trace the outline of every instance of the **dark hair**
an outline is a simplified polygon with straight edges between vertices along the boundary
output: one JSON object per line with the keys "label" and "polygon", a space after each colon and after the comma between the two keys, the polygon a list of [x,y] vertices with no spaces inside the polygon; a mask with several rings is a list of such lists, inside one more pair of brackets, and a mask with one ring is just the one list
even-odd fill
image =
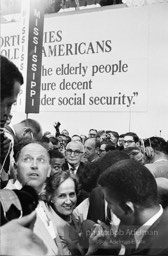
{"label": "dark hair", "polygon": [[[88,137],[87,136],[82,134],[82,135],[79,136],[81,137],[83,144],[87,139]],[[82,137],[83,135],[83,139]]]}
{"label": "dark hair", "polygon": [[70,136],[66,136],[66,143],[67,145],[70,141],[71,143],[71,137]]}
{"label": "dark hair", "polygon": [[126,136],[132,136],[135,143],[138,142],[139,142],[139,138],[137,134],[132,132],[126,132],[128,133],[124,134],[124,138]]}
{"label": "dark hair", "polygon": [[107,152],[103,157],[100,158],[96,161],[89,163],[85,164],[85,165],[83,173],[81,173],[81,179],[82,188],[87,191],[89,192],[97,185],[97,181],[101,173],[102,173],[109,167],[115,163],[123,159],[129,159],[129,156],[125,153],[121,151],[117,150]]}
{"label": "dark hair", "polygon": [[125,134],[121,134],[120,133],[119,138],[124,138]]}
{"label": "dark hair", "polygon": [[81,143],[82,141],[82,139],[80,135],[75,134],[70,138],[77,137],[80,139]]}
{"label": "dark hair", "polygon": [[166,142],[163,138],[159,137],[151,137],[147,139],[144,142],[145,147],[149,147],[148,146],[152,147],[155,151],[159,151],[165,154],[168,154],[168,142]]}
{"label": "dark hair", "polygon": [[71,174],[69,170],[65,170],[67,171],[60,171],[51,175],[50,176],[47,181],[46,188],[46,198],[47,202],[51,202],[51,201],[53,195],[60,185],[62,183],[69,178],[70,178],[74,181],[76,194],[78,194],[78,179],[75,174]]}
{"label": "dark hair", "polygon": [[158,198],[157,185],[154,177],[151,173],[146,167],[134,160],[128,159],[130,160],[122,160],[113,165],[106,170],[99,178],[98,182],[102,187],[106,188],[109,195],[116,199],[121,203],[126,203],[124,202],[130,201],[135,204],[139,205],[143,207],[149,207],[158,204]]}
{"label": "dark hair", "polygon": [[[63,140],[64,146],[65,145],[66,145],[71,141],[71,137],[69,136],[63,135],[65,134],[61,134],[58,136],[58,140],[62,143]],[[65,138],[62,140],[60,137],[61,137]]]}
{"label": "dark hair", "polygon": [[96,132],[98,133],[97,134],[96,137],[100,137],[102,134],[106,133],[105,130],[100,130]]}
{"label": "dark hair", "polygon": [[42,130],[41,126],[39,122],[33,119],[27,118],[29,119],[25,119],[20,122],[20,124],[22,124],[26,126],[26,127],[30,127],[32,129],[33,135],[39,139],[43,138],[42,137]]}
{"label": "dark hair", "polygon": [[116,149],[116,145],[110,141],[108,142],[107,143],[105,148],[106,152],[111,151]]}
{"label": "dark hair", "polygon": [[119,137],[119,136],[118,132],[109,130],[108,131],[107,129],[106,134],[111,133],[112,133],[114,137],[118,139]]}
{"label": "dark hair", "polygon": [[57,145],[59,142],[58,138],[57,138],[53,136],[49,136],[49,140],[53,145]]}
{"label": "dark hair", "polygon": [[65,158],[63,154],[58,150],[56,149],[52,149],[54,150],[49,150],[49,154],[51,159],[54,158],[62,158],[60,159]]}
{"label": "dark hair", "polygon": [[41,141],[43,143],[49,143],[50,142],[48,137],[46,136],[42,136]]}
{"label": "dark hair", "polygon": [[95,129],[90,129],[89,132],[90,134],[90,131],[95,131],[97,134],[97,130]]}
{"label": "dark hair", "polygon": [[96,139],[95,140],[95,148],[100,148],[100,141]]}
{"label": "dark hair", "polygon": [[1,86],[1,92],[0,94],[1,100],[4,100],[4,98],[12,96],[14,87],[14,83],[17,82],[19,82],[22,86],[23,82],[23,77],[21,73],[14,63],[10,61],[10,60],[5,57],[1,55],[0,56],[1,74],[0,82]]}

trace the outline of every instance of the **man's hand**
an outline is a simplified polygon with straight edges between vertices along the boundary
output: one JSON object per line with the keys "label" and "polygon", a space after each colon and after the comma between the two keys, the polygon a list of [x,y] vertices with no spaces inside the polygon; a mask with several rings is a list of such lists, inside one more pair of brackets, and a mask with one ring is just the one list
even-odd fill
{"label": "man's hand", "polygon": [[88,255],[92,254],[99,249],[102,245],[104,241],[104,234],[103,229],[100,224],[95,224],[93,230],[91,232],[89,239],[89,247],[87,252],[86,255]]}
{"label": "man's hand", "polygon": [[1,242],[0,255],[5,255],[24,256],[22,255],[31,256],[37,256],[46,255],[47,251],[47,248],[43,242],[30,228],[26,228],[26,226],[29,226],[35,221],[36,215],[35,211],[30,214],[20,219],[17,219],[13,220],[6,224],[1,227],[0,226]]}
{"label": "man's hand", "polygon": [[89,247],[86,255],[88,255],[92,254],[99,249],[119,249],[121,245],[120,244],[114,236],[113,232],[111,228],[111,227],[100,221],[98,221],[98,224],[95,224],[94,229],[93,229],[89,238]]}
{"label": "man's hand", "polygon": [[60,122],[55,122],[54,125],[54,127],[56,130],[59,129],[59,128],[61,124]]}

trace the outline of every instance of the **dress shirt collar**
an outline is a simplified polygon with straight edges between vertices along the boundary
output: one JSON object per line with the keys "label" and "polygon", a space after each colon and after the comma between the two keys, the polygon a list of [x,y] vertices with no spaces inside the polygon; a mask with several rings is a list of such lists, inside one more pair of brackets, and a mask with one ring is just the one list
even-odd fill
{"label": "dress shirt collar", "polygon": [[163,213],[163,209],[161,205],[160,204],[160,208],[158,212],[146,222],[139,228],[136,231],[134,235],[136,246],[137,249],[142,240],[145,235],[150,227],[153,225],[162,214]]}
{"label": "dress shirt collar", "polygon": [[19,181],[19,180],[10,179],[8,182],[6,187],[4,188],[7,189],[15,189],[20,190],[22,187],[22,185]]}
{"label": "dress shirt collar", "polygon": [[74,168],[73,174],[75,174],[76,175],[79,165],[75,167],[71,166],[68,162],[68,167],[71,172],[71,168]]}

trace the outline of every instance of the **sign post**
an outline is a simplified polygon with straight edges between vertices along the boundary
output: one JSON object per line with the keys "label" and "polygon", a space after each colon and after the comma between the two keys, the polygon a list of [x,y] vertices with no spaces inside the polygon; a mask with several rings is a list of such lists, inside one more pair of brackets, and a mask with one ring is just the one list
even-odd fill
{"label": "sign post", "polygon": [[21,45],[20,66],[20,70],[22,71],[26,85],[25,98],[25,114],[32,113],[39,113],[40,103],[41,72],[42,56],[43,33],[44,17],[44,7],[39,0],[29,0],[27,1],[22,1],[23,5],[22,6],[22,20],[21,41]]}

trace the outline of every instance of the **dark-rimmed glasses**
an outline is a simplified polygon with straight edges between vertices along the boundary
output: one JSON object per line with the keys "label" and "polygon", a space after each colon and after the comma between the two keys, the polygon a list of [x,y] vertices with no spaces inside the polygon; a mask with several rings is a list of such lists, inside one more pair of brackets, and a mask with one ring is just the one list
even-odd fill
{"label": "dark-rimmed glasses", "polygon": [[67,149],[66,152],[67,155],[71,155],[73,152],[75,156],[79,156],[79,154],[84,153],[78,150],[74,150],[74,151],[70,149]]}
{"label": "dark-rimmed glasses", "polygon": [[127,144],[125,143],[130,144],[134,142],[134,140],[124,140],[123,143],[125,144]]}

